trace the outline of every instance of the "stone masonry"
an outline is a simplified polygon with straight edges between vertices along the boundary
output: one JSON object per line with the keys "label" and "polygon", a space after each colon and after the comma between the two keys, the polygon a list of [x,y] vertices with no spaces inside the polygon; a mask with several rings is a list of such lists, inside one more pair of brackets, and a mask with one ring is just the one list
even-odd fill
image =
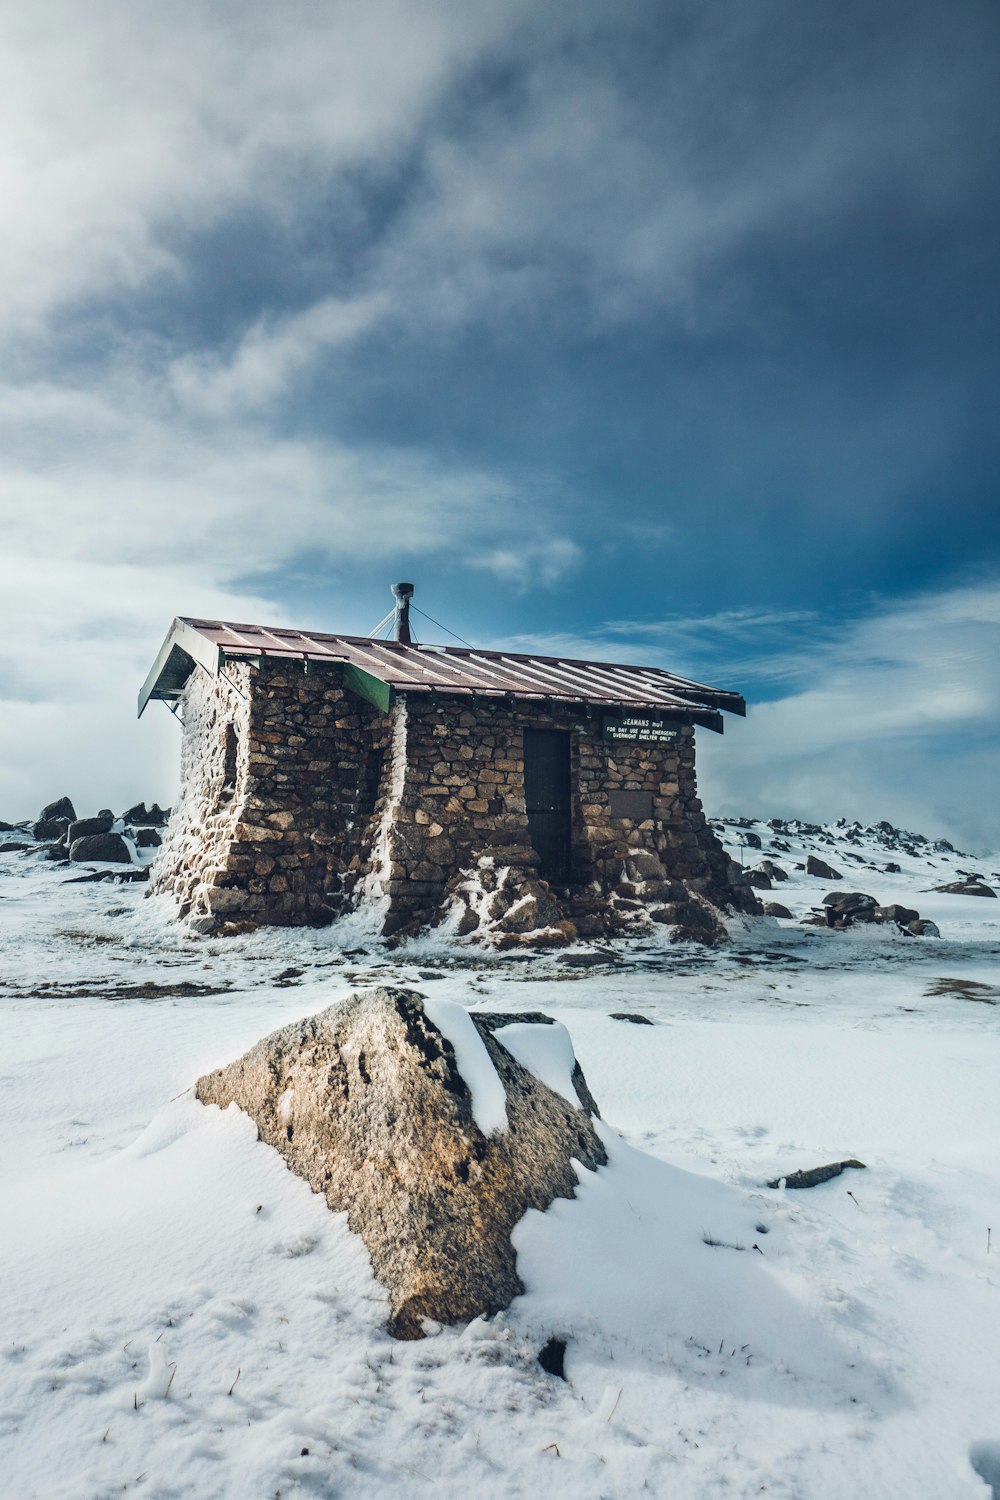
{"label": "stone masonry", "polygon": [[[504,946],[540,944],[624,932],[661,921],[708,941],[720,934],[719,910],[759,912],[756,897],[709,828],[696,793],[694,731],[685,725],[674,743],[653,745],[603,740],[600,715],[578,707],[410,693],[385,713],[345,687],[341,667],[265,660],[259,665],[232,662],[216,678],[197,670],[183,688],[182,793],[151,878],[150,892],[170,893],[187,919],[202,930],[237,930],[259,924],[322,925],[360,904],[376,909],[385,934],[406,934],[443,921]],[[572,778],[572,862],[570,883],[556,891],[540,878],[525,811],[523,733],[526,728],[562,729],[570,734]]]}

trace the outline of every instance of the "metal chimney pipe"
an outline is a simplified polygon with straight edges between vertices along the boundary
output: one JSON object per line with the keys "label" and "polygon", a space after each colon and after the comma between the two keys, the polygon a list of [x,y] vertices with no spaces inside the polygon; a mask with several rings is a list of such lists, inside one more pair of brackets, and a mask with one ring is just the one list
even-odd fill
{"label": "metal chimney pipe", "polygon": [[391,591],[396,601],[393,628],[393,639],[403,643],[411,643],[409,616],[410,601],[414,591],[414,584],[406,582],[401,582],[391,585]]}

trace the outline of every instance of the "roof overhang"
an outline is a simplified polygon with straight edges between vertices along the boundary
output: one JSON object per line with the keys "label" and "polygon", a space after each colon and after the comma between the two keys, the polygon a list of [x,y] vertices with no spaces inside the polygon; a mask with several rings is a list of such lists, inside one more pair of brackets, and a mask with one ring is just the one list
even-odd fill
{"label": "roof overhang", "polygon": [[220,648],[179,617],[173,623],[138,695],[138,717],[141,717],[149,701],[153,699],[174,700],[179,697],[185,684],[197,665],[202,665],[212,676],[217,675],[225,655]]}

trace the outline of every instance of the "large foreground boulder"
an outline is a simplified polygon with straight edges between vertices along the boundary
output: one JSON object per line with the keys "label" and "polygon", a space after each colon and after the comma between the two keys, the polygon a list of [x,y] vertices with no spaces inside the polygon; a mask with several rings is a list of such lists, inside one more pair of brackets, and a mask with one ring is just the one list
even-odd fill
{"label": "large foreground boulder", "polygon": [[557,1197],[574,1196],[574,1157],[593,1170],[608,1159],[590,1117],[597,1111],[564,1029],[543,1015],[472,1015],[462,1007],[399,989],[380,988],[354,995],[345,1002],[275,1032],[234,1063],[197,1081],[199,1100],[225,1108],[234,1102],[255,1120],[261,1140],[272,1146],[364,1238],[376,1275],[390,1293],[390,1330],[399,1338],[420,1338],[425,1319],[454,1324],[503,1309],[522,1289],[510,1232],[529,1207],[544,1210]]}

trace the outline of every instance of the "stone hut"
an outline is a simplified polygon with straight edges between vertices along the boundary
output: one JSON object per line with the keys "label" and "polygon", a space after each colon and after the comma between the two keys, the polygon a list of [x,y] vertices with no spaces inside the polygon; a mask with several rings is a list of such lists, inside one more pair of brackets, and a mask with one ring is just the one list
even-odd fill
{"label": "stone hut", "polygon": [[413,643],[407,623],[408,586],[397,585],[397,639],[383,640],[193,619],[176,619],[139,696],[140,715],[150,699],[164,699],[183,723],[181,792],[150,878],[150,893],[169,893],[198,930],[234,931],[261,924],[324,925],[359,907],[368,907],[384,934],[409,934],[441,921],[504,946],[545,944],[626,932],[660,921],[707,941],[721,935],[720,911],[759,912],[756,897],[707,824],[695,788],[695,727],[722,732],[721,710],[745,714],[743,698],[657,669]]}

